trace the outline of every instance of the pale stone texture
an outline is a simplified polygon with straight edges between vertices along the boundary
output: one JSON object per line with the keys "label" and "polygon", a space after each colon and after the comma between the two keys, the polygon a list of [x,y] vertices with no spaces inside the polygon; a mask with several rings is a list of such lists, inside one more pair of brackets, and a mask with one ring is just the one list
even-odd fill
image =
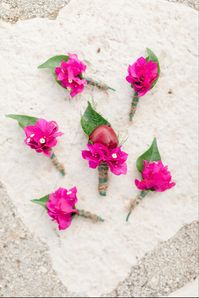
{"label": "pale stone texture", "polygon": [[182,288],[176,291],[170,295],[168,296],[171,297],[199,297],[199,280],[198,278],[193,281],[187,284]]}
{"label": "pale stone texture", "polygon": [[[197,178],[196,155],[197,83],[193,78],[197,77],[197,14],[194,10],[162,1],[138,1],[122,0],[115,5],[115,1],[84,1],[73,0],[60,14],[55,21],[37,19],[24,22],[19,22],[15,25],[0,23],[0,33],[1,47],[0,52],[1,100],[1,113],[25,113],[57,120],[65,134],[62,138],[56,150],[58,156],[66,165],[68,175],[62,180],[47,158],[36,155],[23,145],[23,133],[15,122],[1,117],[0,148],[0,159],[1,169],[0,178],[5,184],[22,220],[33,233],[47,243],[54,266],[62,281],[70,291],[91,295],[100,295],[113,290],[119,282],[123,280],[136,262],[159,243],[174,235],[181,226],[197,219]],[[79,123],[80,112],[84,110],[88,99],[94,99],[97,103],[98,110],[104,114],[123,137],[129,136],[124,148],[129,154],[129,172],[127,177],[117,177],[111,176],[108,197],[102,200],[96,194],[97,173],[88,169],[86,162],[82,160],[80,152],[86,145],[86,139],[81,130]],[[136,157],[150,144],[154,135],[158,138],[163,159],[169,166],[177,183],[175,188],[165,193],[151,195],[134,211],[129,224],[125,224],[126,211],[124,209],[125,201],[137,194],[132,180],[138,175],[135,166]],[[96,78],[102,79],[117,89],[116,93],[107,94],[88,89],[75,100],[70,101],[67,93],[55,84],[50,73],[36,69],[37,65],[53,55],[68,51],[77,52],[82,59],[89,60],[88,73]],[[95,225],[82,219],[76,220],[68,231],[58,234],[55,230],[55,226],[38,206],[33,206],[30,200],[48,193],[59,186],[71,186],[77,184],[79,189],[80,206],[86,209],[93,210],[106,218],[105,224]],[[140,103],[133,125],[128,127],[128,113],[131,95],[131,90],[125,79],[127,66],[139,56],[145,54],[144,50],[146,46],[152,48],[160,59],[162,74],[157,86]],[[102,50],[97,53],[98,47]]]}

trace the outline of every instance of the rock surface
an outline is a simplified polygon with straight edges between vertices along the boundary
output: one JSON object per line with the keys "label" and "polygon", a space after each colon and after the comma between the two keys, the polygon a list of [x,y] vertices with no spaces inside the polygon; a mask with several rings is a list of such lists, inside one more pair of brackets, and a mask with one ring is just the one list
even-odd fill
{"label": "rock surface", "polygon": [[[193,243],[191,251],[194,251],[189,267],[192,273],[181,268],[180,262],[175,263],[177,246],[182,252],[182,259],[187,263],[187,252],[190,247],[185,240],[178,240],[184,232],[180,231],[177,239],[173,238],[171,253],[167,246],[167,240],[172,236],[184,225],[197,219],[197,169],[195,165],[197,145],[195,141],[197,137],[196,129],[197,111],[196,107],[197,91],[196,82],[192,78],[197,76],[197,66],[196,29],[197,15],[195,11],[182,5],[170,4],[163,1],[132,1],[124,0],[115,6],[115,1],[101,1],[100,8],[97,0],[83,2],[72,0],[54,21],[36,19],[11,25],[0,21],[0,32],[1,46],[0,50],[1,102],[1,113],[25,113],[57,120],[65,134],[57,148],[57,154],[68,168],[68,175],[62,180],[46,158],[32,154],[23,144],[23,133],[14,123],[1,117],[1,132],[0,163],[1,167],[0,180],[4,182],[18,214],[25,224],[29,239],[40,237],[47,245],[54,269],[70,292],[81,295],[99,295],[112,291],[131,271],[131,276],[128,280],[130,293],[138,292],[141,281],[139,277],[144,267],[140,265],[141,271],[137,270],[137,262],[149,262],[148,278],[140,291],[140,294],[169,293],[195,277],[195,251],[196,222],[183,229],[189,229]],[[110,121],[118,132],[128,139],[123,148],[130,153],[129,162],[129,173],[127,177],[111,177],[109,195],[104,202],[96,194],[97,174],[88,169],[80,154],[80,150],[85,147],[86,140],[79,126],[79,116],[86,106],[86,101],[93,98],[98,104],[98,108]],[[177,184],[176,188],[166,193],[149,197],[135,211],[128,225],[124,223],[126,213],[124,209],[125,201],[137,193],[133,186],[133,180],[137,175],[135,168],[135,159],[150,143],[155,134],[158,138],[163,158],[168,163]],[[79,52],[80,57],[90,61],[88,72],[96,78],[102,79],[117,89],[117,93],[109,93],[108,97],[104,93],[89,89],[76,100],[69,102],[67,93],[56,85],[49,74],[36,70],[36,66],[52,55],[67,51]],[[104,225],[93,225],[83,220],[76,221],[68,231],[58,235],[53,225],[39,207],[31,205],[30,199],[41,196],[59,186],[71,186],[76,183],[79,187],[80,204],[82,208],[93,210],[106,218]],[[145,46],[151,47],[157,54],[161,62],[162,75],[156,87],[140,104],[132,127],[128,126],[127,117],[131,94],[130,89],[124,79],[127,66],[140,55],[144,55]],[[10,258],[9,263],[12,269],[7,276],[3,270],[2,289],[2,296],[10,295],[17,291],[21,296],[34,295],[34,291],[28,286],[22,289],[26,276],[16,270],[15,263]],[[49,269],[45,287],[37,289],[36,296],[55,295],[66,296],[67,292],[52,269],[50,259],[46,259],[46,265]],[[41,10],[37,10],[38,1],[31,13],[30,1],[26,1],[28,9],[21,10],[16,20],[37,16],[48,16],[51,3],[53,13],[56,1],[43,2]],[[163,261],[166,277],[170,267],[175,272],[167,287],[162,283],[151,277],[154,271],[164,277],[164,270],[154,260]],[[33,255],[32,268],[43,263],[38,257],[45,259],[46,249],[38,240],[35,250],[41,253]],[[29,245],[35,247],[31,240],[25,249],[25,263],[29,258]],[[165,241],[166,256],[162,255],[163,246],[152,249],[161,241]],[[9,278],[19,273],[18,285],[14,285]],[[126,282],[123,289],[119,285],[117,296],[125,290]],[[55,283],[55,288],[51,287],[51,276]],[[3,264],[8,262],[4,251]],[[11,286],[9,290],[4,287],[8,282]],[[168,255],[172,261],[166,266]],[[18,247],[14,246],[11,250],[11,255]],[[5,246],[8,238],[2,238]],[[143,255],[150,250],[149,257]],[[3,19],[12,21],[8,16]],[[180,275],[180,282],[175,280]],[[140,18],[143,24],[140,28]],[[10,221],[12,231],[12,218]]]}
{"label": "rock surface", "polygon": [[21,221],[2,184],[0,184],[0,256],[0,297],[18,297],[16,296],[25,297],[70,297],[66,289],[60,281],[52,268],[52,266],[46,245],[34,237]]}

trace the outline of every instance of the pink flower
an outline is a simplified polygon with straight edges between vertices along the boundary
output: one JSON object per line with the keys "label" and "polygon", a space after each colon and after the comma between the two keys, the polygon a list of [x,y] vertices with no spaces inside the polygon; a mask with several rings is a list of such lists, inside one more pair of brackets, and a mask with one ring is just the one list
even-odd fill
{"label": "pink flower", "polygon": [[48,211],[48,215],[55,221],[58,223],[59,230],[63,230],[67,228],[71,225],[72,219],[73,214],[77,214],[77,210],[75,209],[75,205],[77,202],[77,196],[76,198],[77,189],[78,188],[74,187],[69,190],[62,188],[57,189],[55,192],[49,195],[49,199],[46,205]]}
{"label": "pink flower", "polygon": [[128,156],[125,152],[121,151],[121,147],[117,147],[113,149],[109,149],[108,147],[104,145],[99,143],[94,143],[96,144],[89,144],[87,145],[89,150],[83,150],[82,153],[82,157],[87,160],[88,160],[90,169],[91,168],[96,168],[103,162],[107,163],[112,173],[116,175],[126,174],[127,172],[127,168],[126,161]]}
{"label": "pink flower", "polygon": [[128,75],[125,79],[131,84],[134,89],[138,94],[138,96],[142,96],[146,93],[151,89],[152,85],[158,77],[158,63],[154,62],[151,60],[147,62],[147,61],[144,57],[140,57],[133,65],[129,65],[128,70]]}
{"label": "pink flower", "polygon": [[55,73],[57,77],[57,80],[60,81],[62,86],[67,89],[70,90],[70,95],[73,97],[77,94],[83,91],[84,88],[87,82],[86,80],[82,78],[82,74],[86,69],[86,65],[77,58],[79,57],[75,54],[69,54],[69,58],[68,61],[62,61],[60,66],[55,68]]}
{"label": "pink flower", "polygon": [[127,166],[126,161],[128,157],[128,154],[121,150],[121,147],[117,147],[109,151],[109,155],[106,160],[107,163],[112,173],[116,174],[114,175],[119,175],[124,174],[124,176],[127,172]]}
{"label": "pink flower", "polygon": [[82,153],[82,157],[89,162],[89,167],[94,169],[98,167],[101,162],[106,160],[107,156],[109,155],[109,151],[107,147],[104,145],[100,143],[96,143],[94,144],[88,144],[87,146],[89,150],[83,150]]}
{"label": "pink flower", "polygon": [[162,161],[153,162],[149,162],[145,160],[144,163],[144,167],[142,173],[142,181],[138,181],[136,178],[135,183],[138,189],[143,190],[152,190],[160,192],[162,192],[175,186],[175,182],[171,182],[172,177],[171,176],[170,172],[168,171],[168,167],[163,165]]}
{"label": "pink flower", "polygon": [[57,137],[58,137],[64,134],[63,133],[58,131],[58,126],[56,122],[54,121],[47,121],[44,119],[38,119],[35,125],[27,126],[24,129],[26,136],[25,143],[33,149],[40,153],[42,152],[46,155],[50,157],[52,153],[51,154],[52,147],[56,146],[57,142]]}

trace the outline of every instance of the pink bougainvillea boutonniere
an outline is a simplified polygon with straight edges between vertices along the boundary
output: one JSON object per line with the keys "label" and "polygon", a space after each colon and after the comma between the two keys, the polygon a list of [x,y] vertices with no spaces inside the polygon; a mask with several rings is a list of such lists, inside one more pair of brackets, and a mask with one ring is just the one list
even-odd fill
{"label": "pink bougainvillea boutonniere", "polygon": [[110,89],[114,91],[116,90],[103,83],[98,82],[90,78],[85,77],[84,74],[87,67],[85,63],[79,60],[77,55],[69,53],[68,55],[60,55],[52,57],[38,67],[39,68],[47,68],[51,70],[55,79],[58,84],[69,91],[72,98],[73,97],[82,92],[87,84],[98,87],[99,89],[106,90]]}
{"label": "pink bougainvillea boutonniere", "polygon": [[53,150],[57,143],[57,138],[63,135],[63,133],[59,131],[58,124],[54,121],[47,121],[47,120],[29,116],[23,115],[19,115],[11,114],[6,116],[8,117],[17,120],[20,127],[24,130],[25,136],[25,144],[32,149],[39,153],[42,153],[51,159],[54,165],[60,172],[64,177],[65,173],[64,165],[60,164]]}
{"label": "pink bougainvillea boutonniere", "polygon": [[126,162],[128,154],[123,151],[122,150],[115,132],[112,128],[108,121],[99,114],[94,110],[90,103],[88,103],[88,106],[85,112],[81,118],[81,122],[82,128],[85,133],[88,137],[88,150],[82,150],[82,157],[89,162],[88,163],[89,167],[94,169],[98,168],[99,174],[99,182],[98,186],[99,194],[106,197],[106,193],[108,186],[108,170],[110,169],[111,172],[116,175],[127,174],[127,166]]}
{"label": "pink bougainvillea boutonniere", "polygon": [[150,191],[163,192],[175,186],[175,182],[172,181],[172,177],[168,169],[168,167],[163,164],[161,158],[157,145],[156,137],[148,150],[138,158],[136,163],[138,171],[141,173],[141,180],[135,179],[135,185],[140,191],[136,198],[130,201],[129,213],[126,219],[128,221],[130,215],[132,211],[148,193]]}
{"label": "pink bougainvillea boutonniere", "polygon": [[149,90],[153,88],[157,81],[159,77],[160,71],[160,67],[158,59],[154,53],[149,49],[147,49],[148,56],[146,58],[142,57],[138,58],[137,61],[128,67],[128,74],[126,78],[127,82],[129,82],[134,91],[129,118],[131,122],[136,111],[138,102],[140,97],[144,96]]}
{"label": "pink bougainvillea boutonniere", "polygon": [[32,202],[36,203],[45,208],[50,218],[57,223],[59,230],[63,230],[67,229],[71,225],[73,218],[77,216],[81,216],[90,219],[94,222],[103,222],[104,220],[100,217],[92,213],[91,212],[76,208],[76,205],[78,201],[77,194],[77,189],[78,188],[74,187],[68,190],[60,187],[56,191],[41,198],[32,200]]}

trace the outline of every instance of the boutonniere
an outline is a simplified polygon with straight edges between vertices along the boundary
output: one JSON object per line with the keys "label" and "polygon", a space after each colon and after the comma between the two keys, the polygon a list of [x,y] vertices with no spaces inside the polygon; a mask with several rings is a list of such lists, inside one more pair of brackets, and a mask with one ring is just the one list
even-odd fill
{"label": "boutonniere", "polygon": [[74,187],[68,190],[60,187],[56,191],[41,198],[32,200],[32,202],[36,203],[45,208],[49,216],[53,221],[57,222],[59,230],[64,230],[68,228],[71,224],[72,221],[74,217],[79,216],[90,219],[94,222],[103,222],[104,220],[100,217],[88,211],[83,210],[75,208],[78,201],[77,194],[77,189],[78,188]]}
{"label": "boutonniere", "polygon": [[78,55],[69,53],[68,55],[59,55],[52,57],[38,67],[38,68],[42,69],[47,68],[51,71],[57,83],[61,86],[69,91],[72,98],[73,97],[83,91],[86,84],[94,86],[102,90],[107,90],[109,89],[114,91],[116,90],[103,83],[98,82],[90,78],[85,77],[84,74],[86,70],[86,64],[78,59]]}
{"label": "boutonniere", "polygon": [[106,196],[106,192],[108,187],[108,173],[109,169],[113,174],[117,175],[126,174],[127,172],[127,166],[126,162],[128,154],[121,150],[121,145],[119,145],[118,137],[108,121],[99,114],[94,109],[88,101],[88,106],[86,110],[81,118],[81,125],[83,130],[88,137],[88,150],[82,150],[82,157],[87,160],[90,168],[94,169],[98,168],[99,175],[99,179],[98,190],[100,195]]}
{"label": "boutonniere", "polygon": [[32,149],[39,153],[42,153],[51,159],[51,160],[54,165],[64,177],[65,171],[64,167],[58,160],[52,148],[56,146],[57,142],[57,137],[63,136],[63,133],[59,131],[58,124],[54,121],[47,121],[47,120],[29,116],[25,115],[19,115],[11,114],[6,116],[18,121],[19,126],[24,130],[25,136],[25,144]]}
{"label": "boutonniere", "polygon": [[168,167],[163,164],[161,158],[158,148],[156,139],[155,137],[152,144],[149,149],[138,158],[136,163],[138,171],[141,173],[141,180],[135,179],[135,183],[136,187],[140,190],[140,192],[135,199],[131,200],[130,203],[129,212],[127,216],[126,221],[128,221],[130,215],[135,206],[139,204],[143,199],[150,191],[163,192],[175,186],[176,182],[172,182],[172,177],[168,169]]}
{"label": "boutonniere", "polygon": [[129,82],[134,91],[129,117],[129,118],[131,122],[136,111],[139,100],[139,98],[143,96],[151,89],[155,86],[159,77],[160,71],[160,67],[158,59],[156,55],[149,49],[147,49],[148,56],[146,58],[142,57],[141,57],[134,63],[128,67],[128,74],[126,78],[127,82]]}

